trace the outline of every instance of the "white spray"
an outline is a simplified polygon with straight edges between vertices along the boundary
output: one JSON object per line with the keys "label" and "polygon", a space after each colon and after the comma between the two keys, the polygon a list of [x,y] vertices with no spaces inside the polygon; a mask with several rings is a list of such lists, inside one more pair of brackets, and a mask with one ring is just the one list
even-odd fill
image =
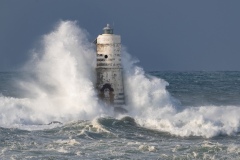
{"label": "white spray", "polygon": [[85,31],[77,27],[76,22],[65,21],[67,22],[60,21],[55,30],[49,34],[43,36],[42,41],[42,49],[32,53],[32,58],[23,69],[30,75],[27,80],[19,82],[20,87],[26,91],[23,94],[30,98],[21,99],[2,97],[0,105],[1,112],[0,119],[3,126],[14,124],[45,124],[54,121],[66,122],[70,120],[87,119],[91,119],[102,114],[102,106],[98,104],[96,94],[94,88],[95,79],[94,75],[95,65],[95,52],[91,44],[87,39],[87,35]]}
{"label": "white spray", "polygon": [[[92,45],[88,40],[86,31],[79,28],[75,22],[69,21],[61,21],[53,32],[44,36],[42,40],[42,49],[34,52],[31,61],[25,66],[25,70],[32,76],[28,80],[22,81],[19,84],[25,91],[26,98],[22,99],[5,97],[0,96],[0,126],[9,127],[20,125],[39,124],[44,124],[55,121],[67,122],[73,120],[91,120],[104,114],[112,114],[105,111],[104,108],[98,101],[94,87],[95,81],[95,51]],[[232,106],[206,106],[182,108],[176,105],[173,99],[166,90],[167,82],[158,78],[145,74],[143,69],[136,66],[130,55],[123,50],[122,56],[125,77],[124,78],[126,97],[129,113],[141,126],[168,132],[175,135],[184,136],[188,136],[192,135],[209,137],[221,134],[236,134],[239,130],[239,121],[240,107]]]}

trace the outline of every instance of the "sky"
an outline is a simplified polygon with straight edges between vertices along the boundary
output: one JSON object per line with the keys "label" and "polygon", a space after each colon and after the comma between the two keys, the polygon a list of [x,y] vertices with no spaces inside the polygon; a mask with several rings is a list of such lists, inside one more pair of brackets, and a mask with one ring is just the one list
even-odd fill
{"label": "sky", "polygon": [[76,20],[81,28],[84,28],[89,34],[89,41],[93,41],[98,35],[102,33],[102,29],[107,23],[114,24],[114,32],[122,36],[122,44],[126,47],[128,52],[140,61],[138,65],[142,67],[147,71],[240,71],[240,0],[203,0],[199,1],[189,0],[60,0],[0,0],[0,71],[10,71],[19,70],[26,62],[29,58],[31,52],[38,44],[42,35],[49,33],[60,20]]}

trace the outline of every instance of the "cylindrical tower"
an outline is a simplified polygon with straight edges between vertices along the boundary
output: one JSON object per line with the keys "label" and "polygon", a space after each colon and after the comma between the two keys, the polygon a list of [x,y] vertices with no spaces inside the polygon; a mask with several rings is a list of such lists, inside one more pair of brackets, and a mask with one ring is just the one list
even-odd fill
{"label": "cylindrical tower", "polygon": [[117,35],[113,34],[113,29],[107,23],[107,26],[103,28],[104,33],[98,36],[95,42],[96,42],[97,48],[97,64],[96,68],[97,74],[97,82],[96,87],[98,91],[99,97],[110,106],[116,107],[115,108],[115,109],[120,107],[121,109],[125,104],[124,92],[123,79],[122,71],[121,56],[121,39],[120,35]]}

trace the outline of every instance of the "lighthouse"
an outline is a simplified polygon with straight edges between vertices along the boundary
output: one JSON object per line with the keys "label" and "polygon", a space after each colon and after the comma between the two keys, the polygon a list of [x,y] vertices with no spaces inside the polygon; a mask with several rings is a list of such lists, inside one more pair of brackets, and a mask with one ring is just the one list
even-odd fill
{"label": "lighthouse", "polygon": [[96,88],[98,92],[99,99],[101,99],[106,105],[110,107],[114,107],[114,110],[118,112],[126,112],[126,109],[124,109],[125,103],[124,91],[123,78],[123,73],[121,61],[121,39],[120,35],[115,35],[113,32],[113,27],[112,29],[108,23],[107,26],[103,28],[103,34],[99,35],[96,39],[95,41],[97,53],[96,74],[97,80],[96,84]]}

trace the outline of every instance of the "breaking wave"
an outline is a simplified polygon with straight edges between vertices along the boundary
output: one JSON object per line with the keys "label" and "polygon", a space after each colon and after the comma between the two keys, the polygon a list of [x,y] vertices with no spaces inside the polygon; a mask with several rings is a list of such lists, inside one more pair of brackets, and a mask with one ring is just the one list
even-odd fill
{"label": "breaking wave", "polygon": [[[18,80],[18,84],[22,91],[23,98],[5,97],[0,95],[0,126],[5,127],[18,127],[35,125],[40,124],[47,124],[53,121],[59,121],[63,123],[80,120],[90,120],[94,125],[96,122],[96,117],[114,116],[113,112],[108,110],[104,105],[99,102],[94,87],[95,81],[95,52],[94,48],[88,39],[88,35],[86,31],[78,27],[77,23],[72,21],[60,21],[53,32],[42,37],[40,48],[32,51],[32,59],[23,67],[28,76],[23,80]],[[124,81],[128,115],[135,119],[137,124],[143,127],[170,133],[179,136],[195,136],[212,137],[220,134],[229,135],[233,135],[239,132],[240,111],[240,107],[234,106],[212,106],[184,107],[179,105],[166,89],[168,83],[161,79],[146,74],[142,68],[137,66],[135,61],[123,48],[122,55],[124,74]],[[99,122],[102,118],[97,118]]]}

